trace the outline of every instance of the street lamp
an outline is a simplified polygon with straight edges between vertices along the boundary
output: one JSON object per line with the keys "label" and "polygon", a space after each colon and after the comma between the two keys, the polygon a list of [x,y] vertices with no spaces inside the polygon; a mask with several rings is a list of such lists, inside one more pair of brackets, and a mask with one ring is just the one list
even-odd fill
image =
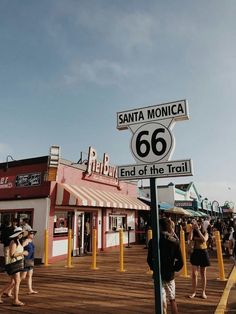
{"label": "street lamp", "polygon": [[7,155],[6,159],[6,163],[5,170],[6,172],[8,168],[9,159],[12,159],[10,160],[15,161],[13,157],[11,155]]}

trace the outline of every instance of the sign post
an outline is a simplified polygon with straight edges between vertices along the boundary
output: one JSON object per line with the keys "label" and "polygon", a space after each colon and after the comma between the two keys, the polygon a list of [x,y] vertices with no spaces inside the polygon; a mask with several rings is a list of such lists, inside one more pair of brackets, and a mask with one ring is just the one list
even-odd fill
{"label": "sign post", "polygon": [[190,159],[184,160],[170,161],[175,145],[175,140],[172,133],[172,130],[176,121],[185,120],[189,120],[188,111],[188,105],[186,99],[178,101],[125,111],[117,113],[117,129],[121,130],[129,128],[132,133],[131,143],[130,145],[132,154],[137,164],[120,166],[118,168],[118,176],[119,180],[150,179],[151,205],[151,215],[153,239],[152,241],[153,247],[153,273],[155,296],[155,314],[163,314],[162,289],[160,266],[159,233],[159,217],[157,193],[156,182],[156,178],[186,176],[192,175],[192,163]]}
{"label": "sign post", "polygon": [[158,202],[156,184],[156,179],[151,177],[150,182],[151,204],[151,219],[153,235],[152,243],[153,255],[153,275],[154,283],[155,305],[155,313],[158,314],[163,314],[162,286],[160,268],[160,260],[159,239],[159,217]]}

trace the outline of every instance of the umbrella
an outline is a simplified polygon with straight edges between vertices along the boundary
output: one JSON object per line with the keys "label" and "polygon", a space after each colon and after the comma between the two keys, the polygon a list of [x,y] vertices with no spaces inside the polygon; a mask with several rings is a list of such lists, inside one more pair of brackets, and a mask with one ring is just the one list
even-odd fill
{"label": "umbrella", "polygon": [[172,213],[170,214],[182,215],[187,216],[191,216],[193,215],[186,210],[181,207],[173,207],[168,209],[164,212]]}

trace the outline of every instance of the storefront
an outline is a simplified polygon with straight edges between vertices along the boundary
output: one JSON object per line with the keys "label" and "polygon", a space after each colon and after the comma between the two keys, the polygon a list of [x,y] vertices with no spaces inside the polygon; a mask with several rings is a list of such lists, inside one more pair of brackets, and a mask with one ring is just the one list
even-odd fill
{"label": "storefront", "polygon": [[25,217],[29,218],[29,222],[38,232],[35,238],[36,257],[43,260],[44,252],[44,231],[49,230],[49,261],[65,258],[67,252],[68,230],[72,228],[73,236],[73,255],[81,255],[91,250],[93,238],[92,233],[93,228],[97,230],[97,246],[100,251],[119,244],[119,229],[124,229],[124,243],[128,242],[128,229],[130,234],[130,242],[136,242],[136,235],[135,231],[138,224],[140,213],[148,211],[149,207],[137,198],[137,184],[117,181],[117,169],[109,165],[109,156],[105,153],[102,161],[98,161],[96,150],[90,147],[86,160],[75,163],[61,159],[59,147],[53,146],[50,151],[50,155],[41,157],[9,162],[0,164],[0,220],[2,225],[6,219],[17,218],[19,226]]}

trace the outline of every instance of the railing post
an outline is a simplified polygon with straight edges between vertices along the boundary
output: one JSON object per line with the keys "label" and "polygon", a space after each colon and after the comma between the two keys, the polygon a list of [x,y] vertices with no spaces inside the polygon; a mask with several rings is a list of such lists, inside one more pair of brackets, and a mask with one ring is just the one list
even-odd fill
{"label": "railing post", "polygon": [[48,231],[46,228],[44,235],[44,266],[48,266],[49,265],[48,262]]}
{"label": "railing post", "polygon": [[121,272],[125,272],[124,267],[124,254],[123,239],[123,231],[121,228],[119,231],[119,235],[120,251],[120,267],[119,271]]}
{"label": "railing post", "polygon": [[[149,242],[152,238],[152,229],[149,229],[147,234],[148,242],[146,243],[150,243]],[[153,272],[150,268],[150,266],[148,270],[146,273],[149,274],[153,274]]]}
{"label": "railing post", "polygon": [[96,262],[97,246],[97,230],[95,229],[93,229],[92,244],[92,262],[91,269],[93,270],[97,270],[98,268],[96,266]]}
{"label": "railing post", "polygon": [[183,229],[181,229],[180,234],[180,244],[181,250],[183,261],[183,267],[181,271],[181,276],[187,278],[189,277],[187,273],[187,264],[186,255],[185,238],[185,233]]}
{"label": "railing post", "polygon": [[68,244],[67,259],[67,263],[66,267],[70,268],[74,267],[72,265],[72,259],[71,255],[72,247],[72,229],[69,229],[68,232]]}
{"label": "railing post", "polygon": [[225,277],[224,266],[222,254],[222,251],[220,235],[219,231],[215,231],[214,233],[216,245],[217,253],[218,264],[219,270],[219,280],[224,281],[227,279]]}

